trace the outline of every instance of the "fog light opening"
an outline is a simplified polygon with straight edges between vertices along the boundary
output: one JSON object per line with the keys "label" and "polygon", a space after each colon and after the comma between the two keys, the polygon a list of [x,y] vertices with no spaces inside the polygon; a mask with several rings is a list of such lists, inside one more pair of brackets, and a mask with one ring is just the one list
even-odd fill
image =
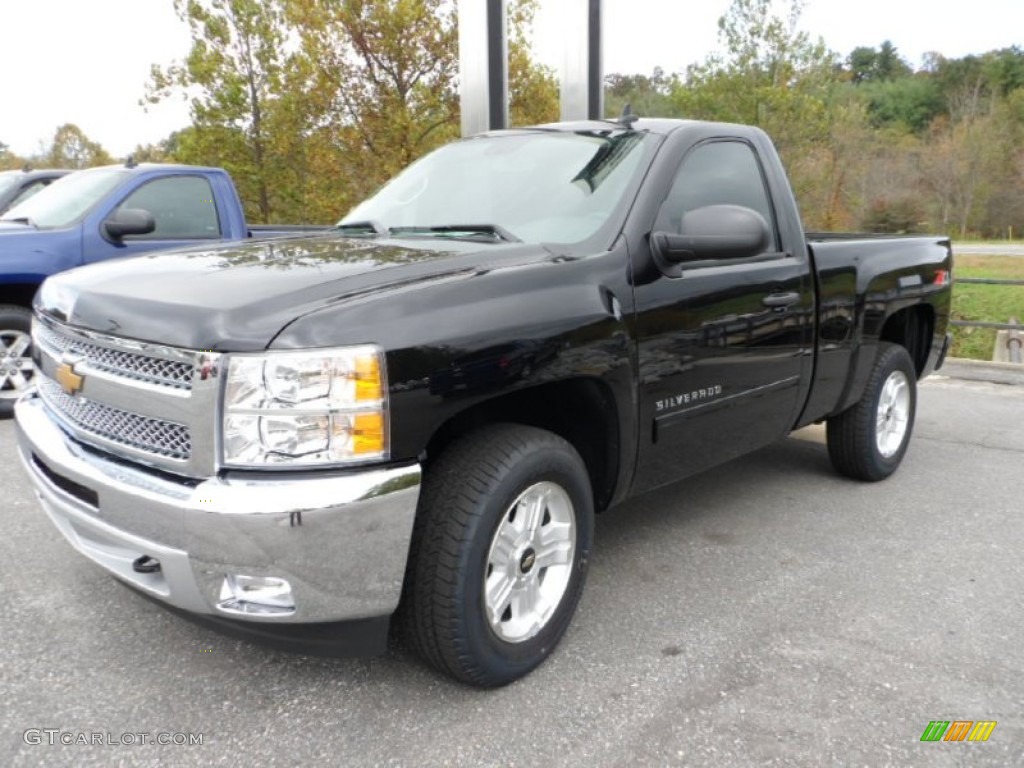
{"label": "fog light opening", "polygon": [[237,574],[226,574],[220,590],[218,609],[227,613],[254,615],[289,615],[295,612],[295,604],[291,586],[285,579],[267,576],[252,576]]}

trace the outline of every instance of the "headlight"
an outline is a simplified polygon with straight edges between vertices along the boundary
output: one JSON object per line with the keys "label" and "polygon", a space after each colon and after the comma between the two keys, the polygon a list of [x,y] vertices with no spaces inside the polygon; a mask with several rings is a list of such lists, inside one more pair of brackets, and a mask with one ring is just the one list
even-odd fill
{"label": "headlight", "polygon": [[353,463],[388,457],[387,404],[383,355],[377,347],[361,346],[327,350],[229,355],[225,395],[222,441],[225,466],[254,468],[269,465],[310,466]]}

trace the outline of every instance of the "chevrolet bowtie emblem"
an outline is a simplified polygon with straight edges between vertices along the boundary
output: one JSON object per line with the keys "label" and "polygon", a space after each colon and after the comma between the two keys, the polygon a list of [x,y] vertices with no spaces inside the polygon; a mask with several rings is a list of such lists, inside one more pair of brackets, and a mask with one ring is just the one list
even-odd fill
{"label": "chevrolet bowtie emblem", "polygon": [[57,367],[55,375],[57,381],[65,392],[71,395],[75,394],[81,390],[84,382],[84,377],[75,373],[74,368],[74,363],[62,363]]}

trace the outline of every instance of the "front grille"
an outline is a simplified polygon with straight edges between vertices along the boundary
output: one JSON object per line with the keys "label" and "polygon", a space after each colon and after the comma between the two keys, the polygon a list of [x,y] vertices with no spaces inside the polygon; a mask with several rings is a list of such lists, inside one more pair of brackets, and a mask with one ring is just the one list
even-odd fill
{"label": "front grille", "polygon": [[184,425],[131,413],[79,397],[68,396],[55,382],[41,375],[38,382],[39,390],[48,406],[77,429],[111,442],[158,456],[179,460],[188,460],[192,450],[190,430]]}
{"label": "front grille", "polygon": [[64,353],[69,352],[83,356],[88,367],[127,379],[185,390],[192,389],[193,364],[189,363],[158,358],[140,353],[105,347],[73,336],[39,322],[35,329],[35,341],[46,348],[59,360]]}

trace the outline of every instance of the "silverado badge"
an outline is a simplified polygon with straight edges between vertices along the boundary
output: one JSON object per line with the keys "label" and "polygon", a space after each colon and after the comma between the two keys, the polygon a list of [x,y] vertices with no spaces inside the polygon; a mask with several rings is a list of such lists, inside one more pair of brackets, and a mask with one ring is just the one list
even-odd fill
{"label": "silverado badge", "polygon": [[55,375],[57,381],[65,392],[70,395],[74,395],[80,391],[84,383],[84,376],[75,373],[74,368],[74,362],[64,362],[57,367]]}

